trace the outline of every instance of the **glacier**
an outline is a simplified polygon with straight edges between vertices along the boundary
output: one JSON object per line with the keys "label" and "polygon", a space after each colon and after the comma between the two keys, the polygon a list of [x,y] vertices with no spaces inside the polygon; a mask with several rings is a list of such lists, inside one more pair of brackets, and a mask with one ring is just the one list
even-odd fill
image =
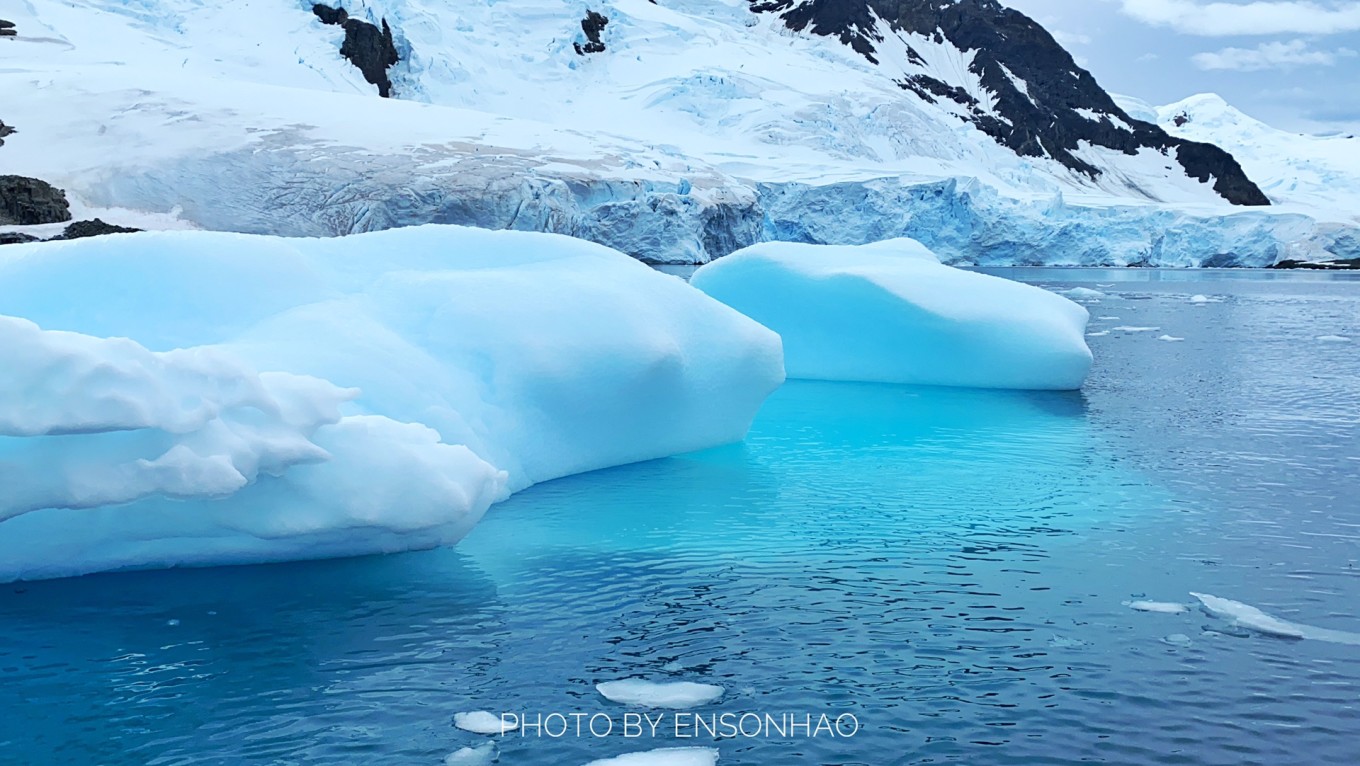
{"label": "glacier", "polygon": [[774,333],[687,285],[600,245],[553,235],[426,225],[338,239],[292,239],[206,232],[161,232],[54,243],[12,245],[0,252],[0,481],[0,581],[63,576],[113,569],[247,563],[399,551],[451,544],[465,535],[492,503],[539,481],[741,440],[763,399],[784,381],[780,339]]}
{"label": "glacier", "polygon": [[[1286,195],[1290,167],[1267,179],[1278,209],[1232,208],[1158,152],[1129,155],[1092,146],[1077,153],[1106,171],[1098,184],[1043,158],[1017,156],[953,113],[918,98],[838,40],[792,33],[769,14],[754,14],[740,0],[700,0],[671,8],[642,1],[609,3],[608,53],[584,58],[572,52],[584,6],[569,0],[466,4],[455,9],[429,0],[374,0],[346,3],[351,15],[392,22],[403,61],[391,72],[399,99],[382,100],[336,49],[338,30],[320,23],[304,1],[264,0],[243,14],[200,0],[73,0],[68,4],[22,2],[7,15],[21,31],[0,50],[0,80],[13,95],[0,116],[17,130],[0,150],[7,171],[46,179],[69,191],[74,214],[149,228],[188,228],[292,236],[333,236],[432,223],[558,233],[595,241],[650,263],[702,264],[764,240],[849,245],[896,237],[918,238],[949,263],[1038,265],[1268,266],[1280,261],[1360,257],[1352,184],[1336,187],[1337,204],[1311,205],[1323,195]],[[1216,131],[1190,124],[1177,135],[1220,142]],[[942,48],[932,70],[952,68],[963,52]],[[1239,148],[1254,176],[1252,148],[1275,149],[1257,142]]]}
{"label": "glacier", "polygon": [[690,284],[778,332],[783,340],[787,373],[794,378],[990,388],[1068,390],[1080,388],[1091,368],[1092,357],[1084,336],[1089,317],[1087,309],[1064,297],[1036,287],[944,265],[930,249],[911,239],[895,239],[862,246],[822,246],[792,243],[762,243],[697,269]]}

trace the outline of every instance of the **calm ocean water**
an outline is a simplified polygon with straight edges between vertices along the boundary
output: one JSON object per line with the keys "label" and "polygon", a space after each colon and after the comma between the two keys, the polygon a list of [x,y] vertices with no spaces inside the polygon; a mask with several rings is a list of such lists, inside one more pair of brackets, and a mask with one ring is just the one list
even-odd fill
{"label": "calm ocean water", "polygon": [[[335,562],[101,576],[0,587],[0,764],[431,764],[484,739],[451,726],[456,711],[608,714],[617,728],[610,737],[511,736],[498,740],[500,765],[557,766],[666,746],[716,746],[723,764],[1346,764],[1360,763],[1360,647],[1344,641],[1360,627],[1360,282],[1349,275],[1139,270],[994,270],[1059,289],[1081,285],[1106,293],[1090,302],[1096,370],[1083,393],[1041,394],[792,382],[770,400],[745,444],[541,484],[497,507],[457,549]],[[727,694],[699,714],[854,715],[856,736],[676,737],[671,716],[655,737],[624,738],[618,727],[631,708],[600,698],[593,684],[630,677],[719,683]],[[1191,591],[1244,602],[1288,622],[1341,632],[1330,640],[1271,637],[1200,609]],[[1125,605],[1140,600],[1195,605],[1183,613],[1142,612]]]}

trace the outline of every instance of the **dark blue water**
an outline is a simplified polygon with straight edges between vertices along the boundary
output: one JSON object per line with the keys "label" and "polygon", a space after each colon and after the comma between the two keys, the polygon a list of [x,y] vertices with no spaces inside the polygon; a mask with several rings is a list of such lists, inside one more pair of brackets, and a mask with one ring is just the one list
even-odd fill
{"label": "dark blue water", "polygon": [[1238,600],[1295,623],[1360,633],[1360,282],[1337,275],[1274,276],[1237,272],[1048,270],[1007,272],[1056,287],[1105,285],[1091,323],[1097,367],[1082,394],[1026,394],[792,382],[769,401],[746,444],[551,482],[500,504],[456,550],[282,566],[113,575],[0,587],[0,764],[432,764],[480,738],[451,727],[454,712],[607,713],[619,719],[630,708],[603,700],[593,684],[631,676],[716,682],[728,693],[700,713],[853,714],[863,727],[851,738],[511,737],[499,741],[500,764],[565,765],[674,744],[718,747],[722,764],[1357,764],[1360,760],[1360,645],[1269,637],[1196,609],[1178,615],[1132,611],[1126,600],[1194,603],[1190,590]]}

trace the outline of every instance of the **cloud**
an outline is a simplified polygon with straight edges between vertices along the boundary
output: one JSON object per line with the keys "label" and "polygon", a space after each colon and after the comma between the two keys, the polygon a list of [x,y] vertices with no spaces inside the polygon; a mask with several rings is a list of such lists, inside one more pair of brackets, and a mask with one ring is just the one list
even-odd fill
{"label": "cloud", "polygon": [[1304,40],[1295,40],[1287,42],[1268,42],[1251,49],[1230,47],[1214,52],[1205,52],[1192,55],[1192,60],[1197,67],[1204,70],[1255,71],[1269,69],[1288,69],[1301,66],[1334,66],[1340,58],[1356,57],[1357,53],[1352,49],[1320,50],[1310,48]]}
{"label": "cloud", "polygon": [[1325,3],[1311,0],[1256,0],[1244,3],[1222,2],[1203,2],[1199,0],[1119,0],[1122,13],[1147,24],[1169,27],[1181,33],[1205,36],[1264,35],[1285,34],[1333,34],[1360,31],[1360,2],[1349,0]]}

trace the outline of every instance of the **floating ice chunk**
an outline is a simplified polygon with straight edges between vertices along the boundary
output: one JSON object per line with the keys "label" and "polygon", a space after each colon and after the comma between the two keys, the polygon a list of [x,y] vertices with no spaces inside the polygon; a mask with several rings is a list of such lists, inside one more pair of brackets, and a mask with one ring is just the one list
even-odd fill
{"label": "floating ice chunk", "polygon": [[486,711],[458,712],[454,717],[454,725],[458,728],[472,733],[486,735],[501,735],[515,730],[520,726],[514,717],[503,718],[503,717]]}
{"label": "floating ice chunk", "polygon": [[232,564],[392,552],[454,544],[492,504],[538,481],[740,441],[764,398],[784,380],[780,341],[774,333],[687,285],[614,250],[565,236],[425,226],[328,239],[296,239],[187,231],[13,246],[0,250],[0,401],[0,581],[66,576],[111,569]]}
{"label": "floating ice chunk", "polygon": [[1085,308],[1057,294],[1036,287],[942,265],[932,252],[912,239],[896,239],[863,246],[825,246],[791,243],[762,243],[703,266],[692,277],[691,284],[781,334],[790,377],[996,388],[1047,389],[1079,389],[1093,362],[1084,334],[1089,315]]}
{"label": "floating ice chunk", "polygon": [[494,741],[489,741],[477,747],[464,747],[446,756],[444,760],[445,766],[488,766],[496,762],[498,755],[498,750]]}
{"label": "floating ice chunk", "polygon": [[1087,337],[1100,337],[1107,336],[1111,333],[1107,330],[1101,331],[1095,331],[1086,333]]}
{"label": "floating ice chunk", "polygon": [[691,747],[693,748],[668,748],[627,754],[612,758],[590,762],[587,766],[715,766],[719,759],[719,750],[712,748]]}
{"label": "floating ice chunk", "polygon": [[1192,639],[1187,635],[1178,633],[1169,635],[1163,638],[1162,641],[1169,645],[1184,648],[1192,645]]}
{"label": "floating ice chunk", "polygon": [[1137,611],[1170,614],[1183,613],[1188,611],[1189,607],[1185,604],[1170,602],[1160,602],[1145,600],[1137,600],[1131,601],[1123,602],[1125,606]]}
{"label": "floating ice chunk", "polygon": [[700,706],[714,702],[723,696],[724,690],[721,686],[688,682],[650,682],[640,678],[600,683],[596,687],[600,694],[611,701],[623,704],[660,708],[682,709]]}
{"label": "floating ice chunk", "polygon": [[1158,331],[1162,328],[1159,327],[1128,326],[1118,326],[1110,329],[1114,331],[1126,332],[1130,333]]}
{"label": "floating ice chunk", "polygon": [[1333,335],[1323,335],[1315,337],[1317,341],[1326,342],[1334,342],[1338,343],[1345,342],[1349,342],[1351,338],[1344,336],[1337,335],[1331,334]]}
{"label": "floating ice chunk", "polygon": [[1206,594],[1191,592],[1210,614],[1230,621],[1237,626],[1274,636],[1292,638],[1304,638],[1303,631],[1301,627],[1266,614],[1257,608],[1238,602]]}
{"label": "floating ice chunk", "polygon": [[1293,623],[1271,616],[1252,606],[1220,597],[1192,592],[1210,614],[1230,621],[1233,625],[1269,635],[1290,638],[1298,638],[1352,645],[1360,645],[1360,634]]}
{"label": "floating ice chunk", "polygon": [[1168,334],[1164,334],[1156,339],[1160,341],[1171,342],[1181,342],[1185,340],[1184,338],[1180,337],[1172,336]]}
{"label": "floating ice chunk", "polygon": [[1189,302],[1196,304],[1201,304],[1218,303],[1223,301],[1223,298],[1217,296],[1213,297],[1201,294],[1197,294],[1190,297]]}
{"label": "floating ice chunk", "polygon": [[1120,320],[1120,317],[1116,316],[1100,316],[1096,318],[1102,321],[1116,321]]}
{"label": "floating ice chunk", "polygon": [[1094,289],[1082,287],[1076,287],[1061,292],[1064,295],[1075,300],[1082,300],[1097,299],[1106,297],[1106,293]]}

